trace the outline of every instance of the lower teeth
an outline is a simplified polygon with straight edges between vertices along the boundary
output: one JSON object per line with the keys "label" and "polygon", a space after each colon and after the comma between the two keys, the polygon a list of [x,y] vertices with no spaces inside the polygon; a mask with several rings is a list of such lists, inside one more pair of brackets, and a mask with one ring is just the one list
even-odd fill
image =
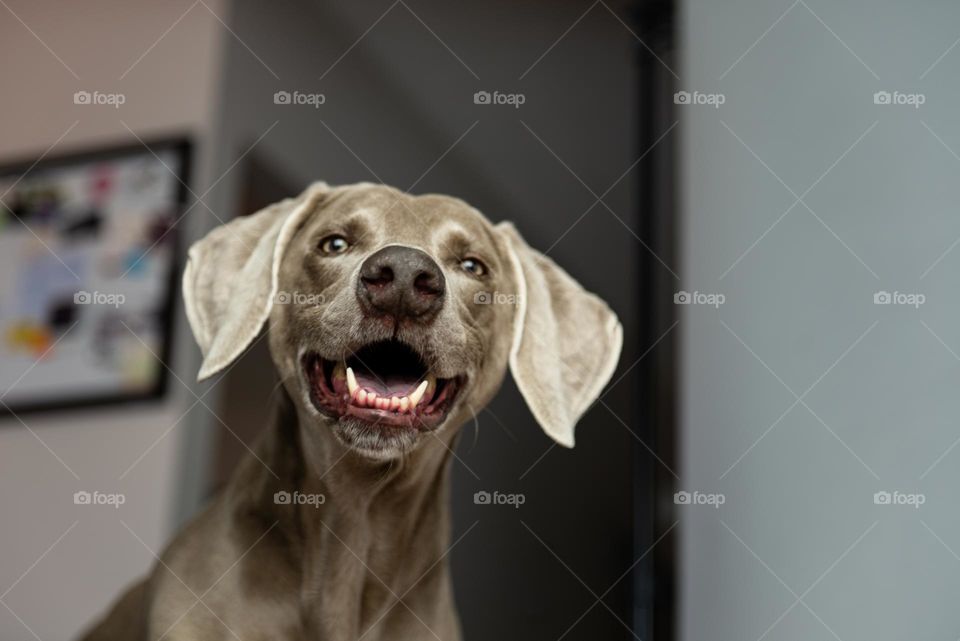
{"label": "lower teeth", "polygon": [[352,368],[346,367],[344,363],[340,361],[334,369],[334,378],[338,377],[341,371],[346,381],[350,403],[356,406],[391,411],[395,413],[406,413],[414,411],[425,398],[430,398],[436,388],[436,377],[431,374],[416,387],[409,395],[400,397],[381,397],[375,392],[371,392],[360,388]]}

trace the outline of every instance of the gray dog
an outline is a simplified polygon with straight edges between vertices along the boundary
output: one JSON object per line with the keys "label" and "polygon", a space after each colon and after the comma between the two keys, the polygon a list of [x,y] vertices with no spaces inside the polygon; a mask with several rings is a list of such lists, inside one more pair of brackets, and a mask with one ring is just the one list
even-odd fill
{"label": "gray dog", "polygon": [[395,641],[460,638],[446,556],[450,535],[447,476],[457,429],[492,399],[509,368],[534,417],[546,433],[564,446],[574,446],[574,425],[612,375],[622,346],[622,327],[605,303],[581,287],[549,259],[528,247],[511,224],[494,225],[462,200],[438,195],[413,196],[382,185],[362,184],[334,187],[317,182],[300,195],[215,229],[191,248],[183,285],[187,316],[203,355],[200,380],[223,371],[249,347],[267,323],[270,352],[283,384],[273,416],[252,455],[239,465],[224,492],[170,543],[151,575],[131,588],[87,637],[87,641],[227,640]]}

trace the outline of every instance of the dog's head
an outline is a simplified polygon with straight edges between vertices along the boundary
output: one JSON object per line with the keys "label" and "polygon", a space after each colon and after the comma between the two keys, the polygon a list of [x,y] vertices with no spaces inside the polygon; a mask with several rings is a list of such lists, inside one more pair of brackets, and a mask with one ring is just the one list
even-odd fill
{"label": "dog's head", "polygon": [[300,195],[215,229],[191,248],[183,282],[188,319],[204,355],[199,379],[219,373],[243,353],[269,319],[269,340],[274,363],[307,428],[334,435],[340,442],[371,458],[390,459],[412,450],[427,436],[459,424],[491,400],[509,367],[536,420],[549,435],[563,445],[573,446],[575,424],[613,373],[622,343],[622,327],[604,302],[584,290],[549,259],[528,247],[511,224],[492,225],[483,215],[459,199],[436,195],[412,196],[382,185],[362,184],[334,187],[317,182]]}

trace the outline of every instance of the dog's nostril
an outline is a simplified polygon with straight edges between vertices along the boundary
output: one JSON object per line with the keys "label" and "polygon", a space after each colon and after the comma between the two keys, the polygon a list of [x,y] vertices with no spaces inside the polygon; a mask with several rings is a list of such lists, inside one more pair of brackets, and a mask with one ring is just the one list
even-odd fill
{"label": "dog's nostril", "polygon": [[428,272],[421,272],[414,280],[414,287],[417,292],[422,295],[437,296],[444,293],[444,285],[436,273]]}
{"label": "dog's nostril", "polygon": [[387,266],[383,266],[371,273],[365,274],[360,278],[369,286],[383,286],[392,283],[394,279],[394,274],[392,269]]}

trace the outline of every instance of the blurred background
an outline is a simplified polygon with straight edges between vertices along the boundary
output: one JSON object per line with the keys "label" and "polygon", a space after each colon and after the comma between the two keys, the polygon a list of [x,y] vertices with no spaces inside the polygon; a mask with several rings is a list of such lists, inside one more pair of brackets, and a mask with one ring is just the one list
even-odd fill
{"label": "blurred background", "polygon": [[[39,2],[0,0],[0,76],[6,89],[0,126],[0,323],[0,639],[69,640],[151,565],[170,537],[223,483],[260,432],[274,380],[262,342],[219,379],[196,385],[199,355],[186,324],[176,284],[185,247],[217,224],[299,191],[311,180],[384,182],[415,193],[442,192],[462,197],[495,220],[514,220],[527,240],[612,304],[625,326],[625,351],[610,384],[579,426],[575,451],[554,446],[538,429],[511,382],[460,439],[453,468],[454,585],[466,639],[955,639],[960,637],[960,516],[953,490],[960,482],[959,307],[953,275],[960,263],[958,76],[960,63],[960,7],[947,2],[785,0],[442,3],[430,0],[252,2],[247,0]],[[523,494],[520,508],[474,504],[480,490]]]}

